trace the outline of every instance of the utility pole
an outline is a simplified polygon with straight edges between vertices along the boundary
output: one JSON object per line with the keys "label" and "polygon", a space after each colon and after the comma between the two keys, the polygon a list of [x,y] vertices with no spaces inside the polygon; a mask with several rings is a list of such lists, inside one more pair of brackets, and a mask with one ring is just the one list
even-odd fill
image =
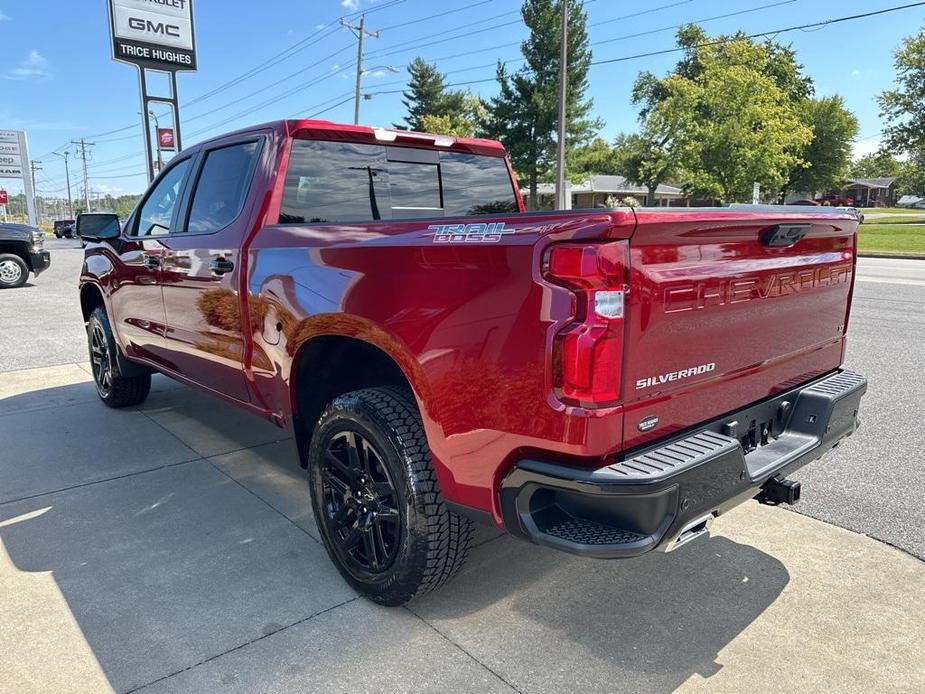
{"label": "utility pole", "polygon": [[87,163],[88,147],[94,146],[95,143],[87,142],[82,138],[78,141],[72,141],[72,144],[79,146],[80,150],[78,156],[82,159],[83,179],[83,191],[86,212],[90,212],[90,207],[89,182]]}
{"label": "utility pole", "polygon": [[351,31],[358,39],[358,46],[356,66],[355,100],[354,119],[354,124],[359,124],[359,117],[361,93],[361,86],[363,70],[363,54],[364,40],[367,35],[374,38],[379,38],[379,32],[372,32],[365,29],[365,14],[360,16],[360,21],[359,25],[354,25],[341,18],[340,23]]}
{"label": "utility pole", "polygon": [[561,29],[559,79],[559,99],[556,186],[556,207],[560,210],[571,209],[570,198],[566,185],[565,156],[567,107],[566,109],[567,93],[567,58],[568,54],[567,41],[568,0],[560,0],[561,14]]}
{"label": "utility pole", "polygon": [[[30,162],[31,176],[32,190],[36,192],[36,187],[35,174],[37,170],[42,170],[41,163],[41,161],[31,160]],[[38,222],[41,223],[41,210],[39,209],[37,213]],[[36,202],[39,196],[35,195]]]}
{"label": "utility pole", "polygon": [[53,152],[58,156],[64,159],[68,200],[68,214],[69,218],[73,218],[74,214],[70,182],[69,177],[69,170],[68,161],[69,153],[66,149],[63,153]]}

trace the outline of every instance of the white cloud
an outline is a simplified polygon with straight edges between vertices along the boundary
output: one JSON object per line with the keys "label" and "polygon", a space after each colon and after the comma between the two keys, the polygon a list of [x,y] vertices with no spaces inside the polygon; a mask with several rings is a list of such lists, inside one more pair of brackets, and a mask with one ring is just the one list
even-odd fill
{"label": "white cloud", "polygon": [[48,61],[35,49],[31,49],[26,58],[22,60],[18,66],[9,69],[6,75],[6,79],[17,80],[40,79],[48,79],[51,75],[48,68]]}
{"label": "white cloud", "polygon": [[360,0],[341,0],[341,6],[351,11],[355,11],[359,9],[360,4]]}
{"label": "white cloud", "polygon": [[850,72],[850,76],[854,77],[858,77],[862,74],[860,70],[856,69],[855,69]]}
{"label": "white cloud", "polygon": [[12,19],[1,10],[0,11],[0,22],[9,20]]}
{"label": "white cloud", "polygon": [[115,195],[122,193],[123,189],[116,186],[111,186],[104,184],[98,184],[94,186],[96,190],[104,194]]}
{"label": "white cloud", "polygon": [[317,31],[320,31],[326,28],[328,26],[325,24],[318,24],[314,26]]}

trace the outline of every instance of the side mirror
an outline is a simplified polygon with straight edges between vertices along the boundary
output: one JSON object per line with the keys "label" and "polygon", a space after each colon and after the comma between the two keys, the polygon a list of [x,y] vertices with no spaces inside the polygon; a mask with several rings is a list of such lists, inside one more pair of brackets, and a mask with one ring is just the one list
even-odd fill
{"label": "side mirror", "polygon": [[79,237],[88,241],[101,241],[118,238],[121,231],[119,219],[116,214],[92,213],[84,213],[77,216],[76,225],[76,232]]}

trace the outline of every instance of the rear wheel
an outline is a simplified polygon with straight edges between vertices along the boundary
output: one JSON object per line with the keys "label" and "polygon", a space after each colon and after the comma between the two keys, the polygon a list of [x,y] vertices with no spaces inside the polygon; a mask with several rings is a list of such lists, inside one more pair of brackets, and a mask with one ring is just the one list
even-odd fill
{"label": "rear wheel", "polygon": [[99,397],[107,405],[114,408],[120,408],[139,404],[145,400],[150,390],[151,380],[150,372],[134,376],[126,376],[121,373],[119,353],[106,312],[101,306],[93,310],[88,321],[87,329],[91,366]]}
{"label": "rear wheel", "polygon": [[336,398],[321,415],[309,450],[309,479],[315,519],[327,551],[342,575],[356,590],[373,601],[388,605],[399,605],[441,586],[457,572],[467,556],[473,531],[471,522],[449,511],[440,494],[420,416],[410,391],[392,387],[358,390]]}
{"label": "rear wheel", "polygon": [[5,254],[0,254],[0,288],[14,288],[22,285],[28,280],[29,269],[24,259],[17,255],[7,253]]}

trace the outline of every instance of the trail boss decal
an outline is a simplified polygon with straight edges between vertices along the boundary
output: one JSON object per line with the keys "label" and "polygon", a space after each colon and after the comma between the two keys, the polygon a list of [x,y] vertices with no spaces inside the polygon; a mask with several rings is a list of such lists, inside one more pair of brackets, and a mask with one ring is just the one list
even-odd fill
{"label": "trail boss decal", "polygon": [[427,229],[429,233],[433,235],[433,243],[495,243],[500,241],[503,235],[514,234],[516,230],[507,228],[504,222],[490,223],[457,224],[445,225],[430,225]]}
{"label": "trail boss decal", "polygon": [[708,363],[647,378],[638,379],[635,384],[635,389],[642,389],[675,381],[715,370],[716,363]]}

